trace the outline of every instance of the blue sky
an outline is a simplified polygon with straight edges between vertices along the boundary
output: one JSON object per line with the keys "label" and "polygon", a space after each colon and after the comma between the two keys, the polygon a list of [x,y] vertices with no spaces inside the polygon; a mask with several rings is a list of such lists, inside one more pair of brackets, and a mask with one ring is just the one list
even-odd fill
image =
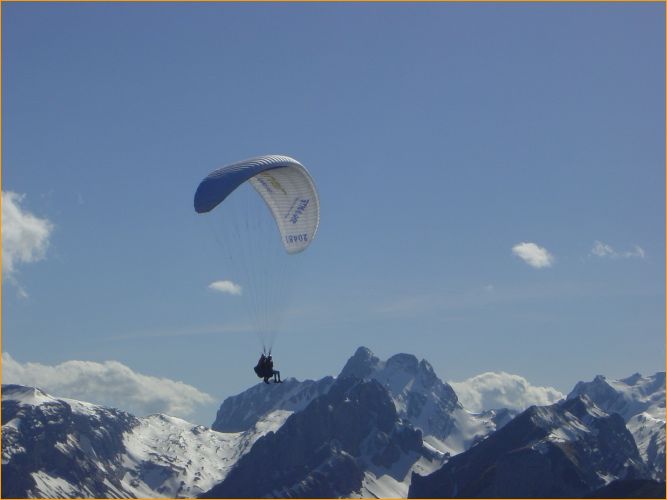
{"label": "blue sky", "polygon": [[[194,418],[209,425],[219,401],[256,383],[252,370],[259,344],[252,333],[223,330],[242,321],[239,297],[211,292],[207,285],[229,276],[209,224],[192,211],[192,198],[198,182],[213,168],[259,154],[287,154],[301,161],[316,179],[321,201],[321,225],[315,242],[298,259],[298,278],[274,354],[284,377],[315,378],[336,373],[360,344],[382,357],[406,351],[429,360],[443,380],[461,380],[486,371],[507,371],[567,393],[576,382],[602,373],[613,378],[665,370],[665,101],[664,4],[2,4],[2,186],[21,210],[51,224],[41,251],[3,270],[2,349],[18,362],[54,365],[71,360],[119,362],[138,373],[181,381],[213,396],[216,401]],[[533,243],[551,255],[548,266],[536,269],[511,250],[520,243]]]}

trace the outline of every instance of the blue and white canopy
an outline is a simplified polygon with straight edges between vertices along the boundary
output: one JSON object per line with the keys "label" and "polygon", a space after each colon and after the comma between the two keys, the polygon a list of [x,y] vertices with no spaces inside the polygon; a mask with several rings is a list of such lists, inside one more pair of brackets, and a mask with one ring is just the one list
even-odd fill
{"label": "blue and white canopy", "polygon": [[195,194],[194,205],[196,213],[205,213],[212,210],[221,203],[244,182],[248,181],[261,196],[270,210],[278,227],[284,248],[291,254],[303,251],[310,243],[316,234],[319,222],[319,201],[317,192],[312,178],[303,165],[288,156],[270,155],[253,158],[219,168],[210,173],[199,185]]}

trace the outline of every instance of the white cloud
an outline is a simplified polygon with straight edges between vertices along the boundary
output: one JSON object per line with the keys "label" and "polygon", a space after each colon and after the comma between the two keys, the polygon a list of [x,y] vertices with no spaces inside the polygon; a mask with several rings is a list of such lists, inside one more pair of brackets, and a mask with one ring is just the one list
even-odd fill
{"label": "white cloud", "polygon": [[641,259],[645,258],[645,252],[640,246],[636,245],[635,245],[633,250],[628,252],[626,252],[622,255],[625,257],[632,258],[632,257],[637,258],[641,258]]}
{"label": "white cloud", "polygon": [[241,286],[231,281],[227,280],[222,280],[220,281],[215,281],[208,285],[208,288],[212,290],[233,295],[241,295],[242,291]]}
{"label": "white cloud", "polygon": [[21,204],[26,196],[9,191],[2,191],[2,274],[9,277],[15,273],[19,265],[38,261],[44,259],[49,243],[49,239],[53,229],[53,225],[49,220],[37,217],[24,209]]}
{"label": "white cloud", "polygon": [[604,243],[599,241],[595,241],[594,245],[591,251],[591,255],[592,254],[599,257],[612,256],[616,253],[610,245]]}
{"label": "white cloud", "polygon": [[512,248],[512,252],[532,267],[537,268],[551,267],[554,261],[554,257],[547,250],[547,249],[530,242],[522,242],[517,244]]}
{"label": "white cloud", "polygon": [[595,241],[590,253],[592,255],[597,257],[617,259],[618,258],[638,258],[642,259],[645,258],[645,252],[639,245],[635,245],[631,251],[620,252],[616,251],[611,245],[600,241]]}
{"label": "white cloud", "polygon": [[521,411],[532,405],[550,405],[565,397],[562,393],[551,387],[533,386],[523,377],[503,372],[487,372],[461,382],[450,382],[463,406],[470,411],[478,412],[496,408],[507,408]]}
{"label": "white cloud", "polygon": [[109,361],[102,363],[86,361],[69,361],[53,366],[36,363],[21,363],[15,360],[7,353],[2,353],[2,373],[3,383],[9,383],[37,387],[54,396],[70,398],[122,409],[138,416],[159,413],[185,418],[193,414],[197,406],[213,403],[213,397],[183,382],[140,374],[119,362]]}

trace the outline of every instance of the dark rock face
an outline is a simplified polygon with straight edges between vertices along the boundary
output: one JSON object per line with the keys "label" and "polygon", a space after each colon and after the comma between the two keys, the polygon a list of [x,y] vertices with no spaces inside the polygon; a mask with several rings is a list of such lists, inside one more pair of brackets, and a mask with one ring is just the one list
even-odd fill
{"label": "dark rock face", "polygon": [[445,498],[450,497],[487,498],[510,497],[517,498],[580,497],[604,485],[604,477],[619,478],[645,477],[647,473],[631,435],[618,415],[607,415],[593,405],[589,399],[581,397],[546,407],[531,407],[499,430],[467,451],[454,457],[438,471],[426,477],[413,474],[409,498]]}
{"label": "dark rock face", "polygon": [[224,481],[207,492],[204,497],[226,497],[247,498],[270,497],[343,497],[361,489],[365,470],[373,466],[390,467],[405,453],[422,453],[421,433],[399,420],[393,403],[386,390],[376,381],[364,381],[350,377],[336,380],[327,394],[317,397],[302,411],[292,415],[276,433],[269,433],[256,442],[252,450],[240,460]]}
{"label": "dark rock face", "polygon": [[665,482],[659,482],[654,480],[637,479],[633,480],[620,480],[614,481],[586,496],[585,498],[666,498],[667,494]]}
{"label": "dark rock face", "polygon": [[307,380],[300,382],[292,378],[286,380],[281,384],[269,384],[260,383],[238,395],[226,398],[217,413],[216,419],[211,428],[219,432],[240,432],[245,431],[253,427],[261,417],[274,410],[300,411],[314,398],[327,392],[333,381],[333,377],[326,377],[318,381]]}
{"label": "dark rock face", "polygon": [[[55,400],[37,406],[23,405],[14,400],[2,401],[3,424],[14,421],[15,425],[3,426],[2,445],[3,451],[2,478],[2,498],[26,498],[36,496],[36,482],[31,473],[43,470],[49,471],[51,476],[62,478],[77,489],[73,492],[64,487],[63,496],[107,497],[112,491],[117,496],[132,496],[123,487],[120,480],[125,472],[119,458],[124,451],[122,436],[139,422],[135,417],[119,410],[105,409],[91,405],[87,414],[77,413],[67,401]],[[3,394],[33,393],[39,397],[49,397],[37,389],[14,385],[3,385]],[[77,444],[72,446],[66,446],[69,441]],[[91,426],[91,419],[95,420],[95,425]]]}

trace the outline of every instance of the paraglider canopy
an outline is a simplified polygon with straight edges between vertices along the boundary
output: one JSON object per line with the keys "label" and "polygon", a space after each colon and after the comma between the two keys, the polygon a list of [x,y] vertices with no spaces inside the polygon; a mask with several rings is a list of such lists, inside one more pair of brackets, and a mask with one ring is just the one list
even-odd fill
{"label": "paraglider canopy", "polygon": [[212,172],[200,183],[195,194],[194,205],[196,213],[205,213],[212,210],[221,203],[239,186],[248,181],[261,196],[271,212],[279,230],[285,250],[289,253],[296,253],[305,249],[315,236],[319,222],[319,201],[313,180],[303,165],[294,159],[286,156],[272,155],[253,158],[222,167]]}
{"label": "paraglider canopy", "polygon": [[275,336],[279,330],[282,316],[286,310],[302,259],[294,256],[310,245],[317,231],[319,222],[319,199],[313,180],[302,164],[287,156],[271,155],[253,158],[216,169],[201,181],[194,196],[194,208],[197,213],[202,214],[210,212],[212,216],[206,217],[223,252],[220,256],[228,258],[227,277],[240,280],[237,289],[241,305],[247,309],[248,317],[262,345],[263,351],[270,354]]}

